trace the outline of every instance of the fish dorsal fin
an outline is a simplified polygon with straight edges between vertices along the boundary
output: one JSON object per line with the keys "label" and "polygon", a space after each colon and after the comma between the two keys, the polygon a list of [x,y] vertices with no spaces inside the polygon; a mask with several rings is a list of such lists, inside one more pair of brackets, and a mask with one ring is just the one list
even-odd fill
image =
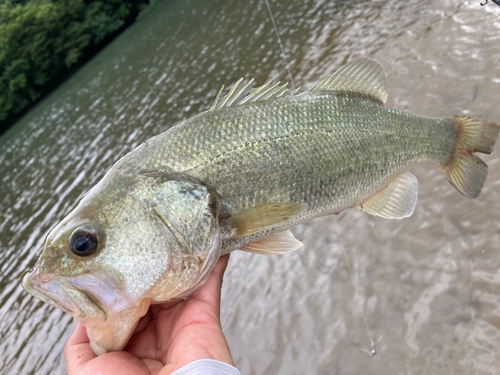
{"label": "fish dorsal fin", "polygon": [[278,227],[286,223],[303,214],[307,211],[307,204],[299,203],[286,203],[284,204],[264,204],[249,208],[236,213],[226,220],[225,224],[229,225],[233,231],[233,238],[239,238],[263,231]]}
{"label": "fish dorsal fin", "polygon": [[286,88],[288,83],[280,84],[280,82],[273,84],[269,82],[261,86],[255,88],[250,85],[254,80],[252,79],[245,84],[242,84],[243,78],[240,78],[233,86],[227,95],[221,98],[221,95],[224,89],[224,85],[219,91],[214,102],[211,107],[210,110],[233,106],[254,102],[262,101],[273,98],[277,98],[283,96],[296,94],[299,89],[294,91]]}
{"label": "fish dorsal fin", "polygon": [[375,60],[368,58],[363,58],[345,65],[331,75],[324,79],[311,89],[311,91],[342,91],[358,93],[380,102],[383,104],[387,101],[387,91],[386,74],[380,64]]}
{"label": "fish dorsal fin", "polygon": [[408,172],[404,172],[394,177],[385,188],[356,207],[358,210],[366,212],[372,215],[390,219],[400,219],[411,216],[417,201],[418,191],[418,182],[415,176]]}
{"label": "fish dorsal fin", "polygon": [[274,233],[258,241],[248,244],[241,248],[241,250],[258,254],[271,256],[278,255],[294,251],[298,249],[304,245],[294,237],[290,230],[280,232]]}

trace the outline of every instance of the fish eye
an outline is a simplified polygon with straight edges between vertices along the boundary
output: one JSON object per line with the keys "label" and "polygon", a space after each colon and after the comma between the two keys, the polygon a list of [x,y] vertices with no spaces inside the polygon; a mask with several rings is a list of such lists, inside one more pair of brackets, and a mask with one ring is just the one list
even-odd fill
{"label": "fish eye", "polygon": [[69,246],[71,251],[75,254],[79,256],[87,256],[93,254],[97,249],[99,245],[99,237],[96,230],[90,227],[86,226],[82,226],[74,230],[71,234],[69,240]]}

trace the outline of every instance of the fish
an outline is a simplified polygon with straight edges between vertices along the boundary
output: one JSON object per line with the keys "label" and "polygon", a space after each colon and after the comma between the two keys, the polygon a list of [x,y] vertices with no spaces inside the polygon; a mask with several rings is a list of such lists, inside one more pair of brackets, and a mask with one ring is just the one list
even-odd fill
{"label": "fish", "polygon": [[237,250],[266,255],[279,255],[299,249],[303,245],[292,235],[291,227],[320,216],[332,214],[351,208],[389,219],[401,219],[411,215],[417,202],[418,182],[407,168],[423,163],[436,167],[458,191],[468,198],[476,198],[484,186],[489,168],[475,153],[492,153],[500,128],[493,123],[462,116],[427,117],[385,107],[387,96],[386,73],[377,61],[365,58],[347,64],[308,90],[291,90],[279,83],[252,87],[252,80],[243,85],[241,78],[223,97],[223,87],[209,109],[150,139],[123,157],[80,200],[72,211],[48,233],[39,260],[23,277],[22,285],[28,293],[70,314],[86,327],[92,349],[97,355],[124,349],[140,318],[145,315],[151,304],[172,303],[185,299],[204,284],[219,257]]}

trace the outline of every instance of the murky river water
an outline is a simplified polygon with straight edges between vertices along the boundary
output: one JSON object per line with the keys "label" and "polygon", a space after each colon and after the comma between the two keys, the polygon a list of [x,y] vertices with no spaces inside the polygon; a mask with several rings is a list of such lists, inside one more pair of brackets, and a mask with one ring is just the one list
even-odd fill
{"label": "murky river water", "polygon": [[[293,230],[305,246],[297,252],[273,258],[237,252],[232,255],[223,290],[222,323],[238,368],[245,374],[500,374],[500,150],[483,158],[490,165],[490,175],[480,199],[469,201],[456,192],[439,172],[426,167],[412,169],[420,182],[419,202],[412,218],[393,222],[349,210],[336,217],[321,218]],[[74,326],[71,317],[25,294],[20,285],[21,273],[34,264],[47,232],[68,212],[80,195],[91,187],[117,159],[147,139],[208,108],[221,84],[230,84],[242,77],[255,77],[258,84],[270,79],[286,81],[286,70],[265,4],[261,1],[179,1],[162,2],[0,138],[0,374],[64,374],[63,347]],[[296,86],[309,87],[353,57],[370,56],[380,61],[388,73],[389,106],[427,115],[463,114],[500,123],[500,18],[500,7],[493,4],[481,8],[478,1],[270,1]],[[370,339],[374,341],[377,357],[370,356]],[[352,268],[351,281],[347,260]]]}

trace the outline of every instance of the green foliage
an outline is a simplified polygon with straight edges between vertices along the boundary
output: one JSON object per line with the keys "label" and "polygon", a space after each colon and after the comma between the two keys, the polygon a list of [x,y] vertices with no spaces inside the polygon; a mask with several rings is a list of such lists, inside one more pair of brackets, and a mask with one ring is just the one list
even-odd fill
{"label": "green foliage", "polygon": [[69,68],[76,65],[91,52],[95,52],[95,45],[101,43],[135,17],[148,1],[146,0],[0,0],[0,121],[6,120],[10,116],[19,112],[47,91],[47,87],[59,79],[62,73],[67,72]]}

